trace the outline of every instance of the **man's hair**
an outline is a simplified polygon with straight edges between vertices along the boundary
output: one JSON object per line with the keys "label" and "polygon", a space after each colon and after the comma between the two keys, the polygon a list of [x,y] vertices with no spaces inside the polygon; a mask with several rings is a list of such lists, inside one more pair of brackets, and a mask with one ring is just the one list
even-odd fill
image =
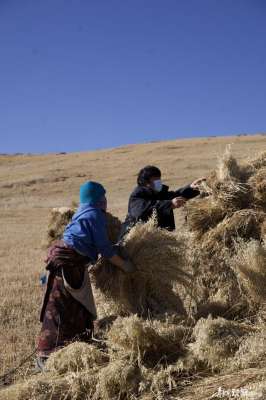
{"label": "man's hair", "polygon": [[141,169],[138,174],[137,180],[137,184],[140,186],[145,186],[148,182],[149,184],[150,179],[156,177],[161,178],[161,173],[160,169],[154,166],[150,166],[150,165]]}

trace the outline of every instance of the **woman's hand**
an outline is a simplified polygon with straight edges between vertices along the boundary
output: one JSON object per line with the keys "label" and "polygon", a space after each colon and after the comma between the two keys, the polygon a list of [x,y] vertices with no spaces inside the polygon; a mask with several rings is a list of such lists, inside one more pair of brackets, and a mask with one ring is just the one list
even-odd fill
{"label": "woman's hand", "polygon": [[173,199],[172,200],[172,208],[174,209],[182,207],[186,203],[186,199],[182,197],[177,197]]}
{"label": "woman's hand", "polygon": [[204,177],[202,177],[192,182],[190,186],[191,186],[192,189],[198,189],[200,184],[205,181],[206,181],[206,178]]}
{"label": "woman's hand", "polygon": [[126,273],[130,273],[135,272],[136,268],[136,266],[132,263],[130,259],[125,259],[119,256],[119,255],[115,255],[109,259],[111,263],[118,267],[119,268],[124,272]]}

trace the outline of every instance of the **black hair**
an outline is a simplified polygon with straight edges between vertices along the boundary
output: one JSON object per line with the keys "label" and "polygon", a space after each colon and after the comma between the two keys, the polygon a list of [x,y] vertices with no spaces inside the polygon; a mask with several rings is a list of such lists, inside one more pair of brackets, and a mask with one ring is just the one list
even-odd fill
{"label": "black hair", "polygon": [[150,179],[156,177],[161,178],[161,173],[160,169],[154,166],[150,166],[150,165],[141,169],[138,174],[137,180],[137,184],[140,186],[145,186],[148,182],[149,184]]}

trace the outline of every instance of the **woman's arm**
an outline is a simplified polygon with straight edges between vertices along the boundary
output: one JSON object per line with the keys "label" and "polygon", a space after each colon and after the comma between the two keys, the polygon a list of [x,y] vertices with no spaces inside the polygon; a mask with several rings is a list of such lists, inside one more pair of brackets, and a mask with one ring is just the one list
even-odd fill
{"label": "woman's arm", "polygon": [[96,247],[101,255],[105,258],[109,259],[111,263],[118,267],[125,272],[134,272],[135,268],[134,264],[130,260],[126,260],[119,256],[116,251],[114,247],[110,241],[108,237],[105,215],[101,211],[98,215],[93,221],[92,225],[93,227],[93,235]]}

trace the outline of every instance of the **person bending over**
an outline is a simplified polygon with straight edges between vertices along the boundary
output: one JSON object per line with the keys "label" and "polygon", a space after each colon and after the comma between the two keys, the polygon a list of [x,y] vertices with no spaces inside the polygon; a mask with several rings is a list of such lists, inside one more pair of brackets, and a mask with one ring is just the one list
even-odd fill
{"label": "person bending over", "polygon": [[96,308],[93,296],[87,267],[97,261],[99,255],[110,260],[112,264],[125,272],[132,272],[136,269],[129,259],[125,260],[118,255],[108,238],[106,216],[107,201],[105,195],[106,191],[102,185],[96,182],[87,182],[80,187],[80,205],[64,232],[62,239],[53,243],[48,251],[47,264],[46,268],[49,272],[48,282],[41,312],[41,319],[42,325],[40,334],[37,341],[37,368],[42,370],[48,357],[52,352],[74,340],[89,340],[93,330],[93,322],[97,317]]}

